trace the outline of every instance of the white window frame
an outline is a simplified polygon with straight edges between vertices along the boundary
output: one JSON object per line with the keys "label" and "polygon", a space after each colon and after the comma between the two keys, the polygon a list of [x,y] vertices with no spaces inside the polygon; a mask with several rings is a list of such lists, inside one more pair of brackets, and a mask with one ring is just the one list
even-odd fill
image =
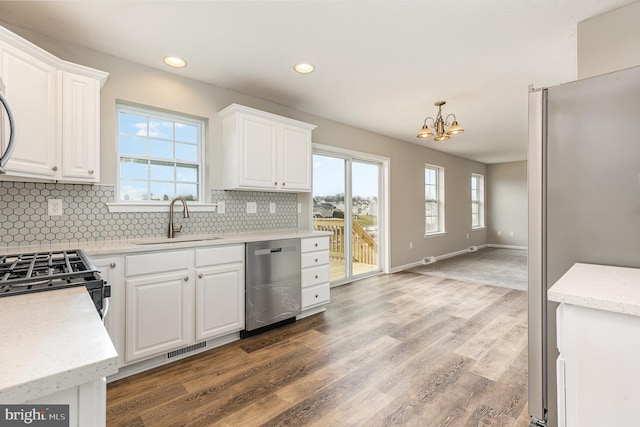
{"label": "white window frame", "polygon": [[[445,188],[444,184],[445,180],[445,172],[444,167],[430,164],[425,164],[424,182],[425,194],[425,210],[424,214],[425,220],[424,225],[425,237],[431,237],[446,235],[445,220]],[[426,189],[428,185],[435,186],[436,196],[435,200],[437,204],[437,213],[436,218],[437,230],[431,231],[427,231],[427,223],[426,219],[428,215],[426,204],[427,203],[426,194]],[[434,170],[436,173],[436,183],[428,183],[426,175],[428,170]]]}
{"label": "white window frame", "polygon": [[[479,174],[473,173],[471,177],[471,221],[472,229],[485,229],[485,180],[483,175]],[[477,206],[477,218],[473,211],[474,206]],[[476,185],[474,190],[474,180]]]}
{"label": "white window frame", "polygon": [[111,212],[157,212],[168,211],[168,201],[154,201],[150,200],[138,201],[128,201],[120,200],[120,161],[122,157],[129,158],[140,158],[148,160],[153,160],[175,162],[177,159],[157,159],[145,156],[136,156],[120,155],[120,113],[126,113],[150,117],[156,119],[182,123],[198,127],[197,162],[186,162],[178,161],[179,163],[192,164],[198,164],[198,201],[188,201],[190,210],[199,211],[210,211],[215,209],[215,205],[206,203],[205,194],[206,194],[205,171],[205,120],[177,113],[170,113],[150,107],[144,107],[132,106],[125,103],[117,102],[115,122],[116,164],[115,202],[107,204]]}

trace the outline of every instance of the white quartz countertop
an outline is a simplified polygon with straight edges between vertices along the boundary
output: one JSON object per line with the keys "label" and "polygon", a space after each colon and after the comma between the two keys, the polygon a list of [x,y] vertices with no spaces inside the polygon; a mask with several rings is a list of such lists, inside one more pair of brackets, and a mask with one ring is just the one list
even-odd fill
{"label": "white quartz countertop", "polygon": [[0,394],[0,404],[20,403],[31,400],[102,378],[117,372],[117,353],[85,287],[76,287],[0,298]]}
{"label": "white quartz countertop", "polygon": [[81,242],[64,242],[53,244],[48,244],[25,246],[6,246],[0,248],[0,255],[4,254],[27,253],[50,250],[82,249],[90,256],[143,252],[217,245],[241,244],[249,242],[294,238],[301,238],[327,236],[331,235],[331,232],[327,232],[308,230],[284,230],[280,231],[247,232],[241,233],[223,233],[208,235],[197,235],[181,236],[171,239],[165,237],[142,239],[127,239]]}
{"label": "white quartz countertop", "polygon": [[548,291],[548,299],[552,301],[631,315],[640,316],[640,269],[577,263],[558,280]]}

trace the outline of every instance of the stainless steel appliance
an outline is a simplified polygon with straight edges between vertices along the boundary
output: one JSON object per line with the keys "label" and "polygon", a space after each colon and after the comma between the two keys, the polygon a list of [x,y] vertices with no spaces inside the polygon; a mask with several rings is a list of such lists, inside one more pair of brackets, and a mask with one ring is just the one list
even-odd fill
{"label": "stainless steel appliance", "polygon": [[5,145],[5,136],[4,121],[0,119],[0,174],[5,174],[5,167],[13,151],[15,144],[15,124],[9,104],[4,95],[5,87],[1,77],[0,80],[0,103],[6,112],[8,129],[8,138]]}
{"label": "stainless steel appliance", "polygon": [[297,315],[301,313],[301,246],[300,239],[285,239],[272,241],[252,242],[246,244],[246,293],[245,316],[245,330],[240,333],[241,337],[249,336],[288,323],[294,322]]}
{"label": "stainless steel appliance", "polygon": [[82,250],[76,249],[74,250],[46,251],[34,253],[0,255],[0,297],[5,297],[79,286],[85,286],[98,312],[102,318],[106,315],[110,293],[110,288],[101,277],[98,270]]}
{"label": "stainless steel appliance", "polygon": [[529,96],[529,137],[528,168],[529,202],[529,260],[529,408],[532,426],[557,426],[556,377],[556,304],[547,301],[547,290],[576,262],[640,268],[640,144],[636,129],[640,120],[640,66],[626,70],[543,89],[532,90]]}

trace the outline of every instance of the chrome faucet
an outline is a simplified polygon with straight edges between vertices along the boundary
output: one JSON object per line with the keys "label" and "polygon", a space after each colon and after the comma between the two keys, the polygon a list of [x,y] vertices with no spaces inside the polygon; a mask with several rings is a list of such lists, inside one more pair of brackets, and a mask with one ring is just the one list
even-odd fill
{"label": "chrome faucet", "polygon": [[182,232],[182,225],[179,226],[179,228],[174,228],[173,220],[174,214],[173,215],[174,206],[175,202],[179,200],[183,205],[183,218],[189,218],[189,213],[185,199],[182,197],[175,197],[170,201],[169,222],[167,237],[170,238],[175,238],[175,233]]}

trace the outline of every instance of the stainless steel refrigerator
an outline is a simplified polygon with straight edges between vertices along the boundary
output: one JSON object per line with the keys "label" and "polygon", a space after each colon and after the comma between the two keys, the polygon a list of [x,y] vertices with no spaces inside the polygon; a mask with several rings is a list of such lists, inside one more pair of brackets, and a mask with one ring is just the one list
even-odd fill
{"label": "stainless steel refrigerator", "polygon": [[557,427],[556,377],[555,362],[558,355],[556,344],[556,304],[547,301],[547,291],[574,263],[579,262],[640,268],[640,66],[617,72],[547,88],[531,90],[529,96],[529,141],[528,164],[529,206],[529,343],[529,410],[532,426]]}

